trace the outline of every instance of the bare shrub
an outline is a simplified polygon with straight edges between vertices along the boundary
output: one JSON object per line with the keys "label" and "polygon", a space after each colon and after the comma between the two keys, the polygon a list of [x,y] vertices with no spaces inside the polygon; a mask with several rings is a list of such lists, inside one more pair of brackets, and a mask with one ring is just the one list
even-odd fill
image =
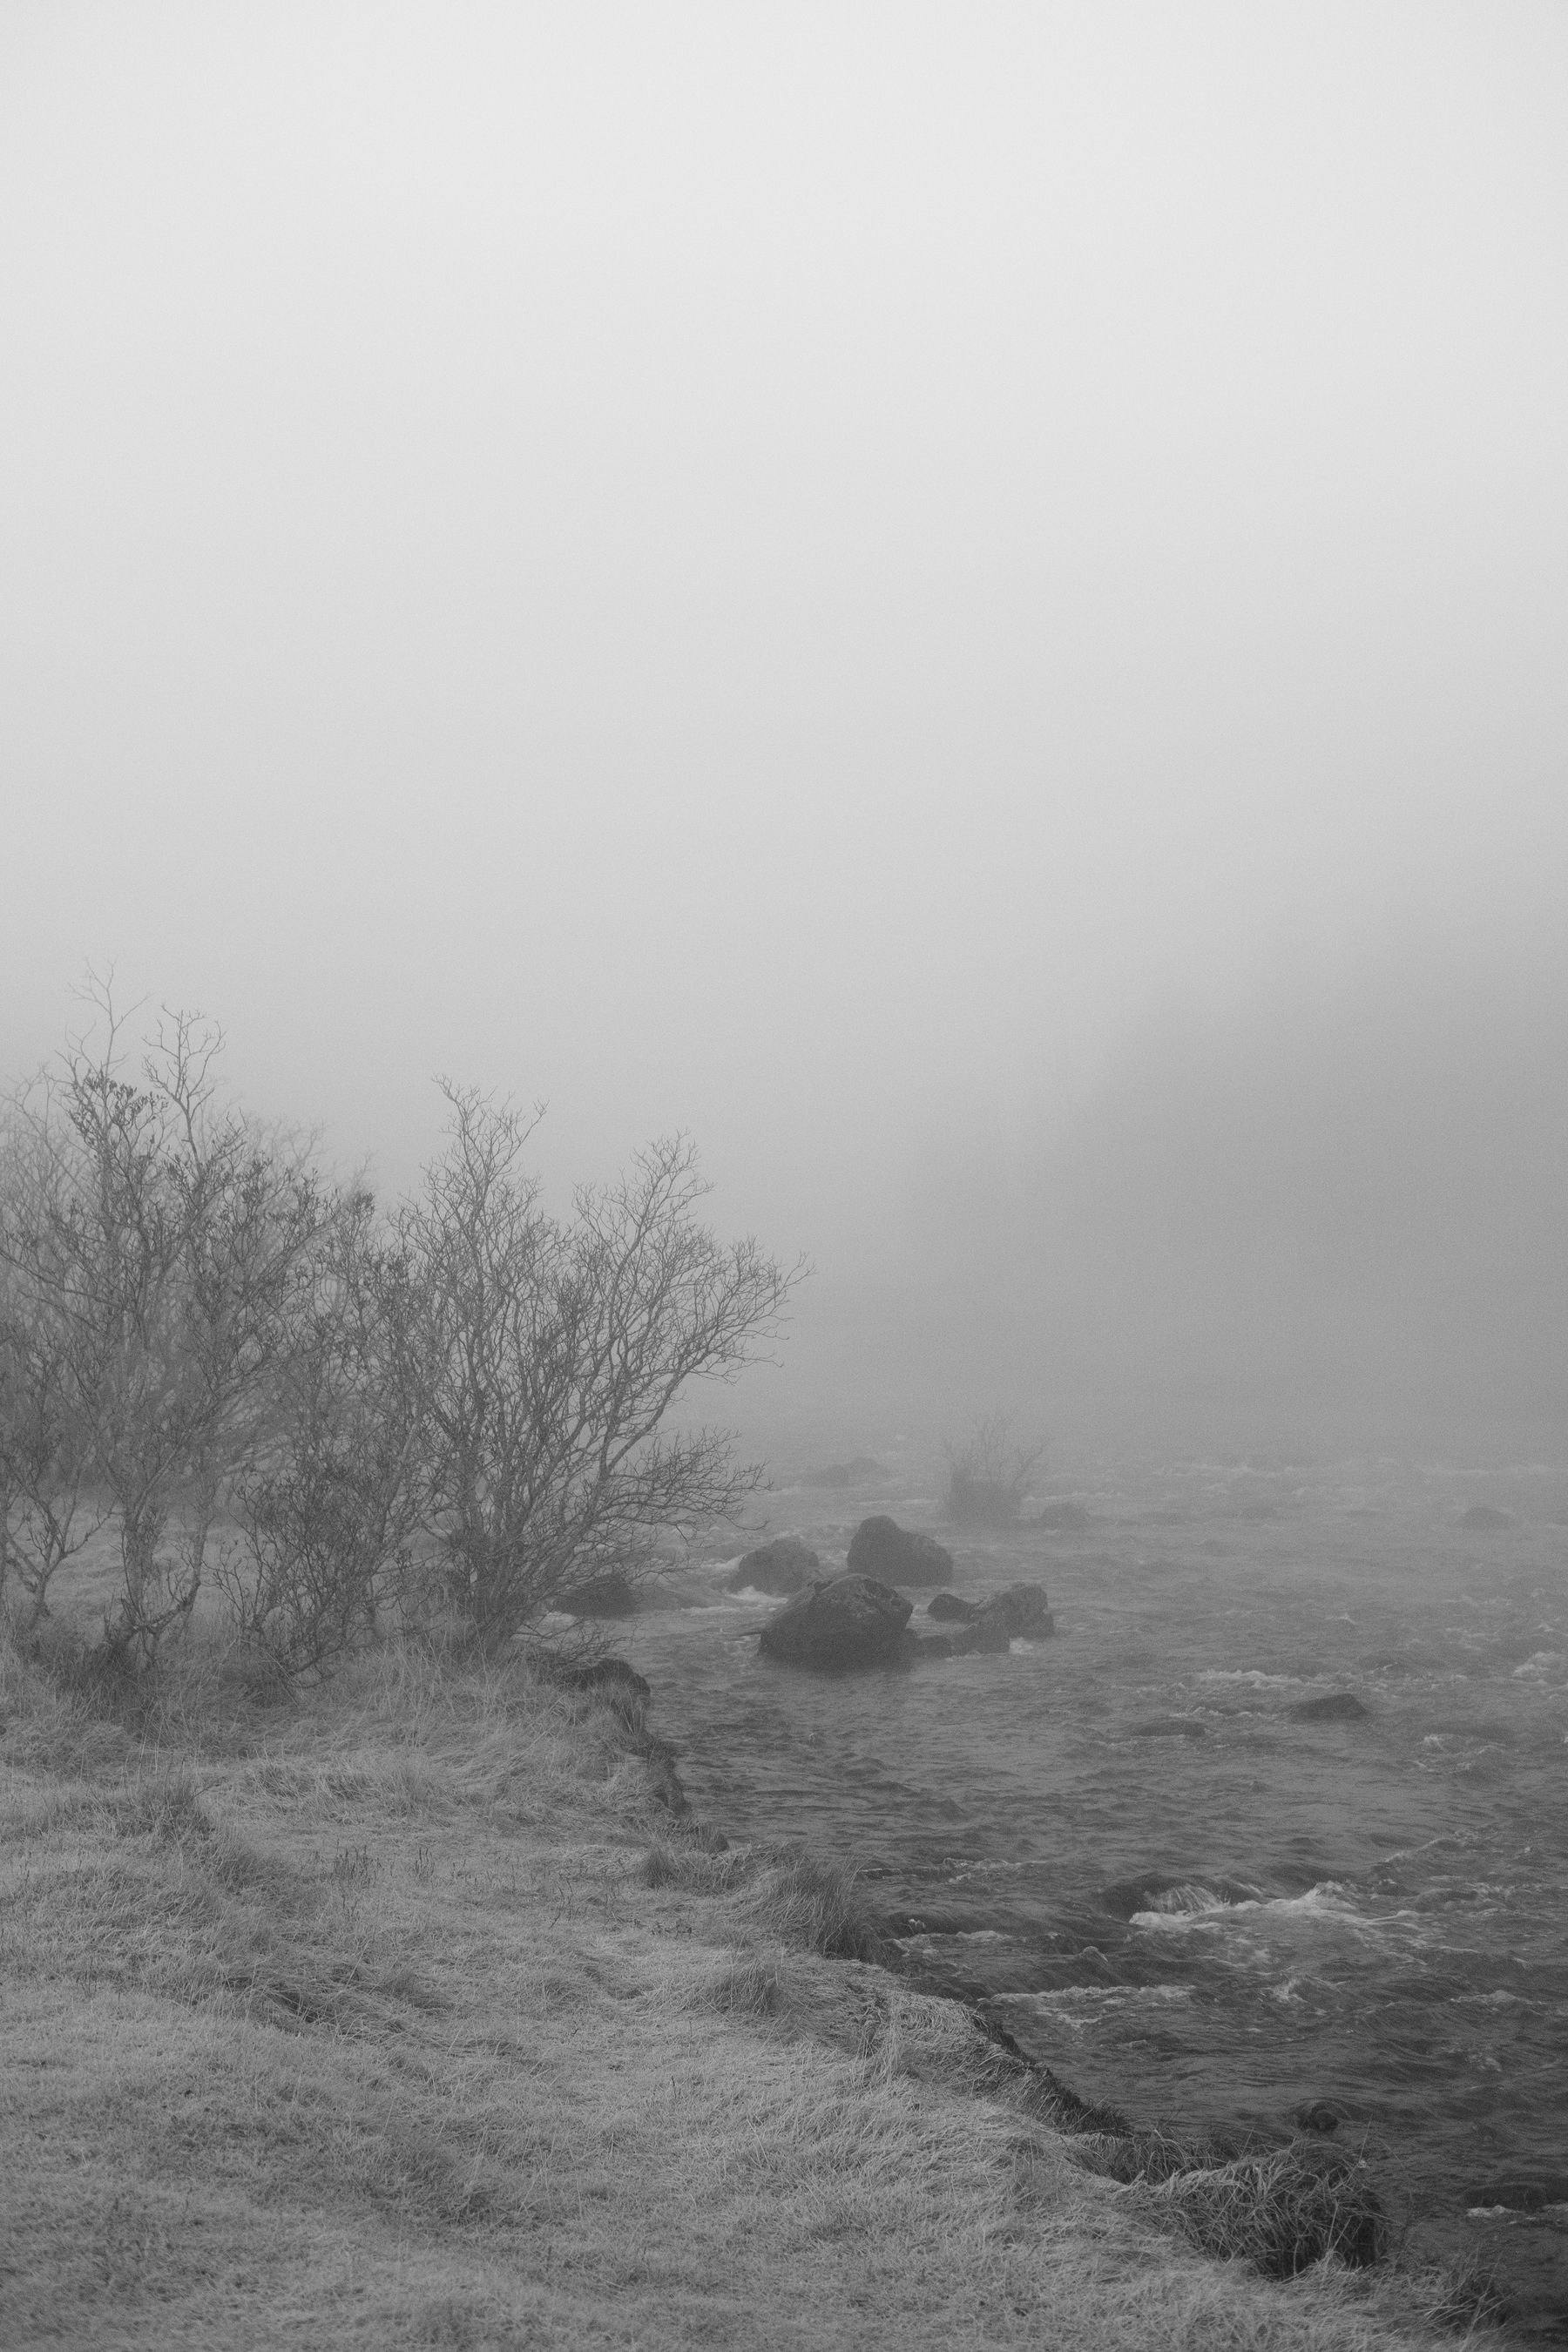
{"label": "bare shrub", "polygon": [[731,1381],[761,1351],[795,1278],[751,1240],[722,1245],[696,1214],[705,1188],[688,1139],[653,1143],[613,1185],[578,1189],[568,1218],[551,1216],[521,1159],[534,1121],[471,1090],[447,1086],[448,1141],[415,1197],[384,1216],[365,1190],[328,1185],[304,1140],[251,1120],[217,1094],[220,1033],[191,1014],[166,1015],[142,1045],[136,1075],[110,985],[92,981],[92,1028],[5,1105],[0,1122],[0,1599],[12,1580],[24,1633],[46,1616],[48,1582],[106,1516],[119,1527],[123,1589],[102,1646],[144,1671],[168,1634],[188,1624],[216,1542],[217,1576],[245,1643],[281,1677],[326,1669],[376,1631],[383,1612],[492,1651],[546,1610],[635,1580],[701,1523],[733,1517],[762,1475],[735,1461],[721,1430],[670,1423],[671,1409],[694,1381]]}
{"label": "bare shrub", "polygon": [[1044,1450],[1038,1444],[1031,1448],[1013,1443],[1011,1417],[1002,1412],[978,1418],[968,1439],[959,1450],[948,1446],[949,1479],[946,1507],[948,1518],[957,1524],[1011,1528],[1016,1524],[1026,1491],[1029,1475]]}
{"label": "bare shrub", "polygon": [[0,1608],[12,1608],[11,1584],[17,1588],[11,1622],[25,1637],[47,1616],[49,1582],[102,1525],[108,1509],[88,1486],[92,1460],[92,1401],[96,1391],[77,1327],[56,1296],[56,1268],[30,1269],[21,1262],[27,1228],[41,1223],[38,1192],[50,1172],[14,1124],[0,1133]]}
{"label": "bare shrub", "polygon": [[459,1615],[488,1643],[498,1642],[611,1564],[637,1572],[660,1532],[690,1535],[700,1522],[732,1517],[761,1480],[759,1469],[735,1465],[723,1433],[706,1427],[668,1431],[668,1410],[693,1380],[731,1381],[752,1360],[777,1319],[795,1277],[750,1239],[724,1246],[696,1218],[704,1190],[690,1141],[679,1137],[650,1145],[614,1185],[579,1188],[569,1222],[546,1214],[537,1181],[521,1172],[521,1155],[536,1122],[471,1090],[447,1086],[448,1149],[398,1218],[395,1235],[417,1299],[417,1360],[423,1368],[423,1525]]}
{"label": "bare shrub", "polygon": [[374,1630],[386,1601],[406,1601],[412,1585],[412,1542],[422,1521],[424,1409],[416,1356],[421,1318],[418,1297],[406,1257],[377,1221],[373,1198],[363,1188],[343,1198],[321,1239],[310,1292],[279,1371],[277,1443],[237,1482],[231,1503],[238,1546],[222,1560],[218,1574],[236,1622],[247,1642],[286,1675],[327,1668]]}
{"label": "bare shrub", "polygon": [[109,983],[90,982],[94,1024],[6,1105],[0,1261],[5,1266],[8,1371],[0,1393],[7,1416],[6,1458],[40,1451],[60,1524],[34,1544],[36,1602],[66,1547],[72,1502],[89,1480],[119,1517],[124,1590],[105,1640],[145,1664],[170,1627],[187,1622],[202,1580],[206,1545],[224,1485],[267,1442],[276,1370],[289,1347],[302,1271],[332,1207],[302,1142],[256,1124],[218,1097],[214,1069],[222,1034],[193,1014],[167,1014],[142,1045],[136,1077],[128,1076],[124,1026]]}

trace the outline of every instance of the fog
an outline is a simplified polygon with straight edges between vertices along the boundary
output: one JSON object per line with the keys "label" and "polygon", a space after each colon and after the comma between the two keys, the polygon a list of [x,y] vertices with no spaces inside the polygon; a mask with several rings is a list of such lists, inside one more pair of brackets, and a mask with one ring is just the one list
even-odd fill
{"label": "fog", "polygon": [[114,963],[119,990],[218,1014],[246,1099],[321,1126],[331,1157],[405,1185],[436,1140],[439,1069],[550,1105],[538,1143],[552,1182],[608,1171],[646,1134],[689,1129],[714,1180],[713,1217],[816,1261],[778,1370],[739,1401],[743,1419],[866,1443],[907,1417],[935,1432],[1000,1406],[1068,1446],[1390,1446],[1561,1455],[1568,1391],[1568,978],[1557,936],[1568,863],[1568,23],[1554,7],[1078,8],[80,8],[10,0],[0,38],[0,777],[5,843],[0,1068],[24,1069],[59,1039],[85,965]]}
{"label": "fog", "polygon": [[1568,1156],[1568,969],[1560,942],[1535,936],[1508,956],[1409,944],[1314,991],[1298,971],[1224,1016],[1173,1012],[1146,1023],[1100,1081],[1053,1108],[963,1134],[931,1132],[924,1174],[841,1300],[806,1301],[795,1367],[803,1412],[827,1397],[851,1424],[858,1394],[889,1414],[963,1435],[976,1410],[1013,1409],[1022,1433],[1050,1432],[1059,1454],[1206,1451],[1301,1465],[1383,1451],[1472,1462],[1562,1459],[1568,1409],[1568,1237],[1563,1214]]}

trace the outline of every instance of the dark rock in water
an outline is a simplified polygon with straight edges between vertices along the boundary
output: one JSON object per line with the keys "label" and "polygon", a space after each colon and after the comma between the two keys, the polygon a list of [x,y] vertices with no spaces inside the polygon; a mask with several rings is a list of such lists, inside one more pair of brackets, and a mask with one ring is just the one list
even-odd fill
{"label": "dark rock in water", "polygon": [[885,1468],[873,1458],[861,1456],[850,1461],[832,1464],[803,1475],[797,1483],[804,1487],[843,1488],[886,1475]]}
{"label": "dark rock in water", "polygon": [[1153,1872],[1119,1881],[1101,1890],[1098,1899],[1102,1908],[1125,1921],[1144,1911],[1157,1911],[1177,1916],[1204,1914],[1224,1906],[1267,1900],[1263,1888],[1250,1883],[1216,1875],[1194,1881],[1171,1873]]}
{"label": "dark rock in water", "polygon": [[952,1638],[954,1654],[975,1652],[1001,1654],[1015,1637],[1039,1638],[1054,1633],[1054,1622],[1044,1588],[1037,1584],[1020,1582],[980,1603],[942,1591],[927,1603],[928,1617],[954,1623],[958,1630]]}
{"label": "dark rock in water", "polygon": [[1494,1532],[1513,1527],[1516,1523],[1512,1515],[1505,1510],[1493,1506],[1479,1504],[1468,1507],[1463,1514],[1459,1523],[1465,1529],[1477,1532]]}
{"label": "dark rock in water", "polygon": [[1005,1589],[984,1603],[983,1617],[994,1617],[1006,1627],[1009,1636],[1028,1638],[1054,1633],[1054,1621],[1044,1586],[1031,1582],[1017,1582]]}
{"label": "dark rock in water", "polygon": [[1350,1693],[1335,1693],[1304,1700],[1292,1705],[1289,1711],[1292,1718],[1305,1722],[1334,1722],[1361,1720],[1368,1716],[1369,1710],[1361,1699]]}
{"label": "dark rock in water", "polygon": [[1171,1717],[1151,1719],[1130,1727],[1125,1736],[1137,1738],[1181,1738],[1191,1740],[1207,1737],[1207,1726],[1190,1717]]}
{"label": "dark rock in water", "polygon": [[889,1516],[877,1515],[861,1521],[848,1549],[847,1564],[849,1571],[900,1587],[942,1585],[951,1578],[953,1569],[952,1554],[927,1534],[904,1530]]}
{"label": "dark rock in water", "polygon": [[751,1589],[784,1598],[795,1594],[821,1570],[820,1556],[795,1536],[781,1537],[745,1554],[723,1587],[730,1593]]}
{"label": "dark rock in water", "polygon": [[1004,1654],[1016,1636],[1036,1638],[1054,1633],[1054,1622],[1042,1586],[1020,1582],[980,1604],[942,1593],[929,1605],[927,1615],[952,1624],[952,1632],[917,1633],[910,1629],[911,1603],[885,1581],[853,1571],[837,1579],[815,1578],[771,1620],[761,1636],[763,1654],[793,1663],[830,1670],[902,1663],[912,1664],[978,1653]]}
{"label": "dark rock in water", "polygon": [[588,1580],[562,1596],[563,1605],[576,1615],[594,1618],[617,1618],[636,1614],[640,1605],[637,1590],[626,1575],[619,1570],[610,1570]]}
{"label": "dark rock in water", "polygon": [[904,1635],[905,1654],[911,1662],[949,1658],[961,1654],[971,1645],[963,1634],[938,1634],[920,1635],[910,1632]]}
{"label": "dark rock in water", "polygon": [[828,1671],[861,1669],[896,1663],[907,1654],[905,1632],[913,1606],[889,1585],[866,1574],[850,1573],[832,1580],[814,1580],[771,1619],[761,1633],[762,1654],[783,1662]]}
{"label": "dark rock in water", "polygon": [[1070,1501],[1047,1505],[1030,1524],[1042,1529],[1068,1533],[1083,1533],[1089,1529],[1091,1522],[1089,1514],[1080,1505]]}
{"label": "dark rock in water", "polygon": [[1327,2101],[1320,2100],[1302,2104],[1293,2111],[1292,2120],[1300,2128],[1324,2135],[1335,2133],[1344,2117],[1342,2111]]}

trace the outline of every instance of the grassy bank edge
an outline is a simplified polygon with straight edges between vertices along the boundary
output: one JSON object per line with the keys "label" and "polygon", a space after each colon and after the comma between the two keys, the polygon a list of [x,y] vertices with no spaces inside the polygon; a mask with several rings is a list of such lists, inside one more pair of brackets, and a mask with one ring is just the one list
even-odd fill
{"label": "grassy bank edge", "polygon": [[0,1665],[0,2040],[5,2053],[6,2252],[0,2261],[0,2334],[8,2344],[330,2344],[1037,2343],[1364,2348],[1432,2342],[1440,2315],[1466,2315],[1453,2282],[1324,2260],[1283,2284],[1189,2243],[1237,2194],[1212,2166],[1115,2167],[1106,2145],[1120,2136],[957,2002],[928,1994],[880,1966],[853,1886],[805,1854],[730,1851],[682,1813],[679,1780],[633,1691],[552,1685],[521,1661],[488,1667],[389,1646],[322,1690],[290,1697],[247,1682],[242,1660],[199,1643],[159,1687],[110,1706],[7,1655]]}

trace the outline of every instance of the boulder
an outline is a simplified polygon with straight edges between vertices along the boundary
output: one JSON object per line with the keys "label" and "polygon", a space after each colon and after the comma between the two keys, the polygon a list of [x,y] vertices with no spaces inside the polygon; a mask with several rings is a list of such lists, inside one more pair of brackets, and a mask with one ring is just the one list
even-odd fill
{"label": "boulder", "polygon": [[590,1695],[606,1703],[632,1727],[640,1727],[653,1701],[650,1684],[624,1659],[612,1656],[576,1665],[562,1660],[544,1657],[535,1663],[541,1676],[563,1690]]}
{"label": "boulder", "polygon": [[927,1534],[901,1529],[889,1516],[877,1515],[861,1521],[848,1549],[847,1564],[849,1571],[897,1586],[909,1587],[943,1585],[952,1576],[954,1565],[952,1554]]}
{"label": "boulder", "polygon": [[784,1535],[747,1553],[726,1580],[724,1590],[732,1593],[750,1589],[783,1598],[794,1595],[821,1570],[820,1556],[796,1537]]}
{"label": "boulder", "polygon": [[910,1663],[918,1664],[923,1661],[950,1658],[963,1653],[969,1644],[963,1632],[951,1634],[938,1633],[918,1634],[911,1630],[904,1636],[905,1654]]}
{"label": "boulder", "polygon": [[1032,1638],[1054,1633],[1054,1621],[1044,1586],[1031,1582],[1017,1582],[985,1601],[983,1614],[998,1616],[1011,1636]]}
{"label": "boulder", "polygon": [[1370,1711],[1360,1698],[1350,1693],[1336,1693],[1306,1699],[1292,1705],[1289,1713],[1296,1720],[1309,1723],[1354,1721],[1365,1718]]}
{"label": "boulder", "polygon": [[577,1690],[625,1694],[645,1706],[652,1703],[652,1691],[648,1681],[625,1660],[616,1656],[606,1656],[587,1664],[563,1666],[554,1677],[561,1686]]}
{"label": "boulder", "polygon": [[1328,2100],[1316,2100],[1301,2104],[1293,2111],[1292,2119],[1299,2128],[1322,2135],[1329,2135],[1337,2132],[1344,2112]]}
{"label": "boulder", "polygon": [[1463,1514],[1459,1523],[1462,1528],[1471,1532],[1496,1532],[1513,1527],[1516,1523],[1511,1514],[1497,1507],[1485,1504],[1470,1506]]}
{"label": "boulder", "polygon": [[952,1637],[955,1653],[1001,1654],[1009,1649],[1012,1635],[1005,1612],[989,1602]]}
{"label": "boulder", "polygon": [[1061,1502],[1047,1505],[1030,1524],[1042,1529],[1064,1533],[1082,1533],[1088,1531],[1091,1524],[1089,1516],[1083,1507],[1074,1502]]}
{"label": "boulder", "polygon": [[994,1592],[986,1601],[967,1601],[954,1592],[933,1592],[926,1605],[926,1615],[958,1629],[952,1637],[955,1654],[973,1649],[1004,1651],[1015,1636],[1031,1642],[1057,1630],[1044,1585],[1010,1585],[1002,1592]]}
{"label": "boulder", "polygon": [[1020,1582],[994,1594],[974,1610],[953,1639],[958,1651],[998,1654],[1006,1651],[1013,1638],[1038,1639],[1055,1633],[1054,1622],[1044,1588],[1038,1584]]}
{"label": "boulder", "polygon": [[784,1663],[828,1671],[863,1669],[899,1662],[907,1653],[906,1629],[913,1606],[889,1585],[866,1574],[848,1573],[830,1580],[816,1579],[785,1604],[761,1632],[762,1654]]}
{"label": "boulder", "polygon": [[620,1570],[609,1570],[590,1579],[562,1595],[563,1606],[579,1616],[598,1619],[625,1617],[637,1613],[640,1605],[637,1591],[627,1577]]}
{"label": "boulder", "polygon": [[1002,1653],[1015,1637],[1038,1638],[1054,1633],[1054,1622],[1044,1588],[1035,1583],[1017,1583],[980,1602],[946,1592],[938,1593],[927,1605],[927,1615],[935,1620],[953,1623],[956,1629],[952,1640],[954,1652]]}

